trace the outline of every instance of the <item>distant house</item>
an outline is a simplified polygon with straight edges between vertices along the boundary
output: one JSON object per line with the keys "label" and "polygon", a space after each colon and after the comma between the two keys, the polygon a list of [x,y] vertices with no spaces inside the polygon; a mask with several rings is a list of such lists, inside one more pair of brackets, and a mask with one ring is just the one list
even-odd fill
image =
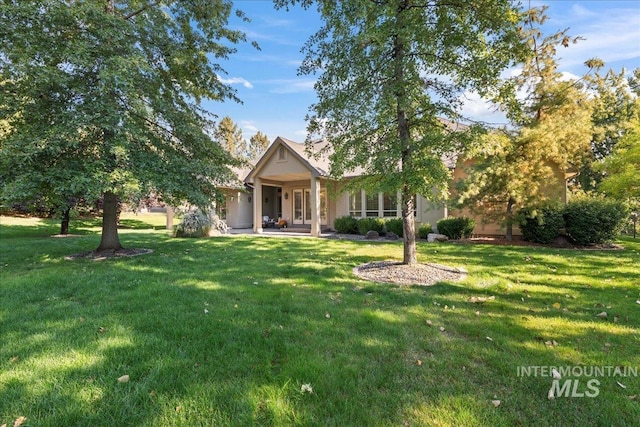
{"label": "distant house", "polygon": [[[307,152],[305,145],[278,136],[252,169],[236,171],[240,180],[244,180],[245,188],[225,188],[226,202],[219,212],[231,228],[253,228],[254,233],[263,233],[264,227],[273,226],[274,221],[285,220],[290,230],[309,231],[312,236],[319,236],[322,231],[333,229],[335,219],[343,216],[388,218],[401,217],[401,203],[400,194],[391,194],[379,192],[371,193],[365,191],[341,192],[344,182],[358,175],[358,170],[339,183],[329,178],[329,159],[325,156],[315,156],[327,143],[319,142],[310,147],[311,152]],[[419,194],[416,198],[416,229],[425,222],[435,226],[437,221],[450,215],[475,216],[467,211],[449,211],[446,206],[434,204]],[[566,180],[569,176],[559,171],[554,171],[555,182],[546,184],[545,188],[555,197],[566,202]],[[484,235],[505,234],[503,225],[490,222],[476,215],[477,226],[473,233]],[[468,162],[457,163],[456,157],[442,159],[452,172],[454,179],[464,176]],[[520,234],[516,227],[514,234]]]}

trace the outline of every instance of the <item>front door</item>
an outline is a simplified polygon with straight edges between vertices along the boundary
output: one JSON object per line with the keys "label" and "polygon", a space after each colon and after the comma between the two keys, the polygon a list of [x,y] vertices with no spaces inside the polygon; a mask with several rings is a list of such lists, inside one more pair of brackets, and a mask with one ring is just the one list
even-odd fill
{"label": "front door", "polygon": [[[295,189],[293,192],[293,224],[311,224],[312,218],[311,193],[310,189]],[[326,191],[320,191],[321,224],[326,226],[327,220],[327,214]]]}

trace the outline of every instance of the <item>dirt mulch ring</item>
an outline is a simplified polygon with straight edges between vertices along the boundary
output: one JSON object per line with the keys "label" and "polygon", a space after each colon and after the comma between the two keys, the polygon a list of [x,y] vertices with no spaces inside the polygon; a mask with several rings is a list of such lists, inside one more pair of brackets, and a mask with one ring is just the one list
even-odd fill
{"label": "dirt mulch ring", "polygon": [[431,286],[442,281],[457,281],[466,278],[466,270],[431,263],[427,264],[418,264],[410,266],[396,261],[377,261],[364,264],[354,268],[353,271],[355,275],[363,279],[376,282],[406,285]]}
{"label": "dirt mulch ring", "polygon": [[87,259],[96,261],[114,258],[139,256],[140,255],[149,254],[154,251],[150,249],[138,248],[123,248],[119,250],[93,251],[86,252],[70,255],[65,257],[66,260]]}

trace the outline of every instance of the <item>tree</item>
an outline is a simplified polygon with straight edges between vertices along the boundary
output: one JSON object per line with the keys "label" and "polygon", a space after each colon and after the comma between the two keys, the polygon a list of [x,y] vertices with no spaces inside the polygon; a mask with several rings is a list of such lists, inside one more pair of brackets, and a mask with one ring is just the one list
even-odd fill
{"label": "tree", "polygon": [[[566,47],[572,42],[577,42],[579,38],[570,38],[564,30],[545,37],[537,26],[544,24],[546,7],[528,10],[525,22],[527,27],[521,36],[531,51],[524,63],[521,74],[514,79],[516,86],[528,94],[521,103],[504,105],[515,129],[510,131],[502,130],[493,131],[474,148],[467,152],[466,156],[472,163],[468,169],[466,178],[457,184],[457,202],[489,218],[506,223],[506,239],[512,240],[514,216],[517,209],[546,200],[553,188],[545,188],[558,179],[554,174],[553,167],[558,167],[564,174],[577,169],[589,148],[592,133],[591,118],[591,104],[580,82],[564,79],[558,69],[555,58],[558,46]],[[589,63],[591,69],[600,63],[592,59]]]}
{"label": "tree", "polygon": [[[79,194],[88,199],[98,199],[102,194],[104,202],[102,237],[98,250],[116,250],[121,248],[116,225],[117,202],[131,194],[156,192],[172,203],[186,200],[205,207],[217,193],[216,184],[233,178],[229,167],[236,161],[208,136],[214,127],[210,117],[200,106],[203,99],[236,100],[235,92],[217,77],[225,72],[219,63],[234,52],[233,45],[245,40],[244,33],[226,28],[233,7],[229,0],[165,2],[142,2],[135,0],[72,1],[17,0],[0,3],[0,117],[8,118],[8,131],[0,137],[3,184],[10,184],[2,194],[4,201],[26,195],[19,191],[46,192],[60,198]],[[50,187],[26,186],[34,176],[37,182],[49,182]]]}
{"label": "tree", "polygon": [[248,159],[251,161],[255,161],[261,157],[267,149],[270,143],[269,139],[266,135],[259,131],[250,138],[250,142],[248,152]]}
{"label": "tree", "polygon": [[627,77],[627,73],[624,69],[617,73],[610,69],[605,75],[597,73],[586,79],[587,84],[593,95],[593,102],[594,106],[592,115],[593,127],[593,133],[591,145],[591,150],[587,154],[576,180],[582,190],[587,191],[594,190],[603,177],[602,173],[594,169],[594,162],[600,162],[612,153],[618,142],[632,126],[633,119],[638,113],[639,105],[637,101],[639,88],[636,77],[640,75],[640,68],[637,68],[631,77]]}
{"label": "tree", "polygon": [[635,117],[627,133],[623,135],[613,149],[612,154],[598,162],[595,166],[596,170],[602,172],[604,177],[600,183],[598,190],[603,193],[614,198],[626,201],[636,206],[640,206],[640,115]]}
{"label": "tree", "polygon": [[225,116],[218,125],[216,131],[216,136],[224,148],[233,156],[237,158],[242,158],[245,156],[246,148],[246,141],[245,141],[241,130],[235,122],[229,116]]}
{"label": "tree", "polygon": [[[402,196],[404,264],[417,263],[415,240],[415,194],[432,195],[445,193],[450,173],[441,160],[442,155],[452,151],[465,142],[463,132],[449,132],[441,119],[459,120],[462,91],[473,90],[482,95],[496,96],[501,82],[498,75],[522,53],[517,30],[521,11],[507,0],[440,1],[390,0],[386,1],[345,0],[340,2],[319,1],[317,6],[325,25],[304,45],[305,58],[299,70],[302,74],[321,73],[315,86],[319,101],[311,106],[308,121],[309,141],[319,135],[327,138],[332,177],[339,178],[358,168],[365,170],[362,178],[351,182],[351,187],[360,186],[394,193],[399,190]],[[293,0],[276,0],[277,6],[284,7],[299,1]],[[308,7],[312,1],[302,0],[302,5]]]}

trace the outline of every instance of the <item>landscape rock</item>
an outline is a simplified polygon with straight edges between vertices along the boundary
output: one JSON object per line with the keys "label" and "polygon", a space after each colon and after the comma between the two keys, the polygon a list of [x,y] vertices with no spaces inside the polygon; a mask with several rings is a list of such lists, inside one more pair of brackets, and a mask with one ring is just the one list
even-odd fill
{"label": "landscape rock", "polygon": [[396,234],[392,232],[387,232],[386,235],[386,239],[389,240],[398,240],[399,236]]}
{"label": "landscape rock", "polygon": [[376,240],[379,238],[379,234],[377,231],[373,230],[370,230],[366,233],[365,238],[368,240]]}
{"label": "landscape rock", "polygon": [[433,233],[429,233],[427,236],[427,242],[433,243],[434,242],[443,242],[449,240],[447,236],[442,234]]}

